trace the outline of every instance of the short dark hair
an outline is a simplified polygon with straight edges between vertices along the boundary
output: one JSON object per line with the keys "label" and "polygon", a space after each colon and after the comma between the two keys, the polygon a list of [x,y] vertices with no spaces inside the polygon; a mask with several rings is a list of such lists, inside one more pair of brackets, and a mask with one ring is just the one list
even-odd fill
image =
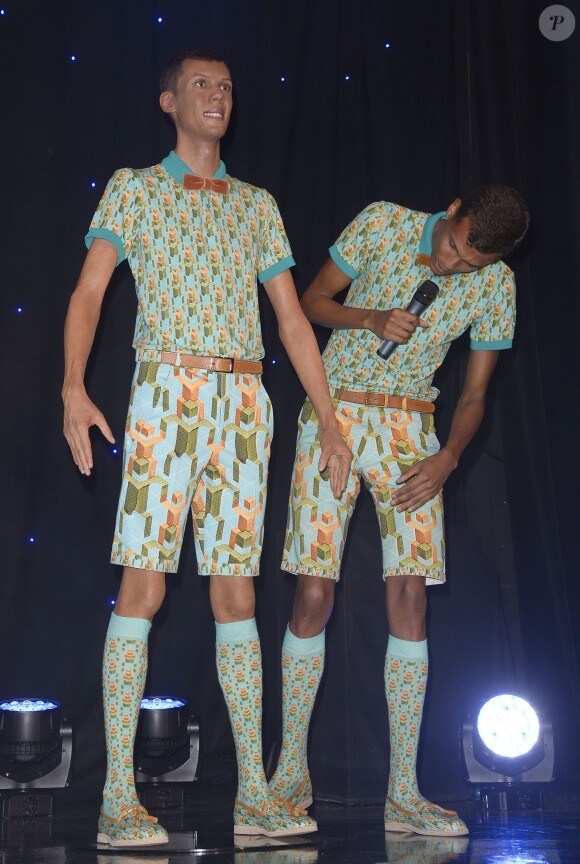
{"label": "short dark hair", "polygon": [[180,52],[173,56],[162,71],[160,77],[160,93],[167,91],[176,93],[177,83],[182,73],[183,63],[187,60],[201,60],[224,63],[229,70],[229,66],[225,58],[218,52],[208,49],[198,48]]}
{"label": "short dark hair", "polygon": [[530,217],[522,197],[515,188],[499,184],[482,187],[462,199],[460,206],[455,214],[457,222],[467,218],[471,221],[467,237],[467,243],[481,253],[488,254],[506,255],[518,245],[524,237],[529,225]]}

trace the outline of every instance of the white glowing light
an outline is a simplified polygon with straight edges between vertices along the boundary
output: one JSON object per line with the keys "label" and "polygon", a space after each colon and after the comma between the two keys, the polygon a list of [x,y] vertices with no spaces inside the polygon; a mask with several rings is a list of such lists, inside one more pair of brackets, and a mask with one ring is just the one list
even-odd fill
{"label": "white glowing light", "polygon": [[58,703],[50,701],[25,699],[18,699],[14,700],[11,700],[0,703],[0,710],[5,711],[24,713],[27,712],[36,712],[48,710],[52,710],[59,707]]}
{"label": "white glowing light", "polygon": [[498,756],[513,758],[526,754],[534,747],[538,740],[540,732],[540,723],[537,713],[529,703],[520,697],[508,694],[502,694],[494,697],[484,704],[480,711],[477,722],[477,728],[480,736],[486,747]]}
{"label": "white glowing light", "polygon": [[141,709],[150,710],[166,710],[168,709],[184,707],[186,703],[182,700],[178,699],[154,697],[156,698],[143,698],[141,701]]}

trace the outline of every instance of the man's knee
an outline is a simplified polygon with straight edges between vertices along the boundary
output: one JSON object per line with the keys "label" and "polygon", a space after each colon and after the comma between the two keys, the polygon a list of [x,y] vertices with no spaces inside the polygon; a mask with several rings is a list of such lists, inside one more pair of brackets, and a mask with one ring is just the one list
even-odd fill
{"label": "man's knee", "polygon": [[297,636],[304,638],[316,635],[324,629],[332,611],[334,599],[334,581],[314,576],[299,575],[298,579],[294,604],[290,625],[292,633]]}
{"label": "man's knee", "polygon": [[255,613],[255,595],[252,577],[211,575],[210,580],[210,599],[215,620],[219,623],[230,623],[252,619]]}
{"label": "man's knee", "polygon": [[334,600],[334,581],[314,576],[308,576],[300,575],[298,579],[296,591],[296,601],[304,610],[313,613],[323,611],[331,612]]}
{"label": "man's knee", "polygon": [[425,579],[421,576],[412,576],[401,575],[387,577],[387,605],[390,612],[412,618],[424,617],[426,613],[427,603]]}
{"label": "man's knee", "polygon": [[136,569],[138,568],[124,567],[121,585],[114,612],[119,616],[143,618],[151,620],[162,605],[165,595],[166,589],[164,572]]}

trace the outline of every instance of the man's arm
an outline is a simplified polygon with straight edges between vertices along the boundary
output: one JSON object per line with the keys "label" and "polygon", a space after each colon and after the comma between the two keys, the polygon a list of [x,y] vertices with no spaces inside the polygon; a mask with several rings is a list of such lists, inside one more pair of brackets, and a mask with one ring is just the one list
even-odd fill
{"label": "man's arm", "polygon": [[76,287],[71,297],[65,324],[64,342],[65,352],[65,372],[62,393],[64,408],[64,434],[72,453],[75,464],[83,474],[90,475],[93,463],[89,432],[91,426],[96,425],[110,443],[114,443],[113,435],[103,415],[87,395],[84,382],[85,369],[94,339],[104,295],[117,262],[118,254],[114,245],[106,240],[98,238],[93,241],[88,253]]}
{"label": "man's arm", "polygon": [[351,278],[342,271],[332,259],[328,258],[316,277],[302,297],[301,304],[304,311],[309,320],[326,327],[336,329],[367,329],[374,333],[380,340],[391,340],[399,344],[406,343],[413,334],[418,326],[428,326],[419,317],[399,308],[384,311],[344,306],[333,298],[350,284]]}
{"label": "man's arm", "polygon": [[319,422],[321,441],[321,456],[318,470],[323,471],[328,464],[331,487],[334,494],[338,499],[346,487],[352,455],[339,432],[317,342],[311,327],[300,306],[290,271],[286,270],[275,277],[267,281],[264,286],[276,314],[281,340],[304,388],[314,407]]}
{"label": "man's arm", "polygon": [[451,427],[447,443],[439,452],[418,462],[400,476],[396,483],[404,485],[392,495],[391,502],[400,511],[405,510],[414,511],[436,495],[441,489],[452,471],[456,468],[461,454],[479,427],[485,412],[485,399],[490,379],[497,362],[499,352],[491,350],[470,351],[464,386],[453,415]]}

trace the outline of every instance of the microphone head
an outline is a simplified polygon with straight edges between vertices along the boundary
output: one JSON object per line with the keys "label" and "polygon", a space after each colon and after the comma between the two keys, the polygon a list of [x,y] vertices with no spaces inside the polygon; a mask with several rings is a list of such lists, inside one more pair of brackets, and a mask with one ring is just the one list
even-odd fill
{"label": "microphone head", "polygon": [[439,292],[439,286],[430,280],[425,280],[417,289],[415,293],[415,299],[427,306],[435,300]]}

